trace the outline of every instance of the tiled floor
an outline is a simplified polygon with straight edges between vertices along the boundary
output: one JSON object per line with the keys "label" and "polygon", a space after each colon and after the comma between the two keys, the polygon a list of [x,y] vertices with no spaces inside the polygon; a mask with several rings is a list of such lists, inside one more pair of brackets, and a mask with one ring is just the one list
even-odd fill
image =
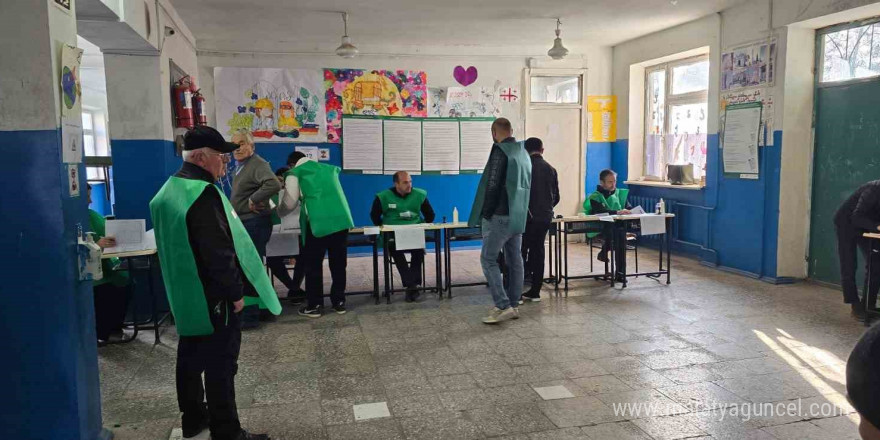
{"label": "tiled floor", "polygon": [[[545,287],[542,302],[521,305],[521,319],[491,327],[479,322],[491,306],[486,287],[455,288],[453,300],[429,296],[416,304],[406,304],[399,295],[391,305],[374,305],[371,297],[350,297],[348,314],[308,321],[287,304],[277,322],[244,333],[236,386],[241,418],[246,429],[271,433],[274,439],[569,439],[667,439],[690,438],[747,439],[856,439],[858,418],[844,398],[845,360],[864,327],[849,317],[837,291],[806,284],[776,286],[704,267],[691,260],[674,257],[672,285],[649,279],[634,280],[625,291],[592,281],[575,281],[567,297]],[[117,439],[166,439],[179,424],[174,383],[176,335],[173,326],[164,330],[162,344],[154,347],[151,333],[130,344],[99,349],[105,427],[113,430]],[[455,281],[476,281],[482,278],[476,251],[455,252]],[[369,259],[353,257],[349,263],[349,288],[371,286]],[[585,247],[574,246],[571,268],[586,267]],[[640,265],[656,264],[656,256],[642,251]],[[770,414],[770,409],[787,409],[792,404],[793,414]],[[549,389],[551,400],[543,400],[535,388]],[[628,412],[619,411],[624,404],[646,404]],[[433,280],[433,259],[428,258],[428,280]]]}

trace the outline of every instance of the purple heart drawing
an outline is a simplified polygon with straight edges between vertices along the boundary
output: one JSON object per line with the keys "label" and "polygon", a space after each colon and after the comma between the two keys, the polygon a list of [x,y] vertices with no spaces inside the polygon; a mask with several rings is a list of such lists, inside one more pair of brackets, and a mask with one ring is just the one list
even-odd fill
{"label": "purple heart drawing", "polygon": [[477,69],[473,66],[471,66],[466,69],[461,66],[456,66],[454,69],[453,75],[457,82],[463,86],[467,86],[475,82],[478,76]]}

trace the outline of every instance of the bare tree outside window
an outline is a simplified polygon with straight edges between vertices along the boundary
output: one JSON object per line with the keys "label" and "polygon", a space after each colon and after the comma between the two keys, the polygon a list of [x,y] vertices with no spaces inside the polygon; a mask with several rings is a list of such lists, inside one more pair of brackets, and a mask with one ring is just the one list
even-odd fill
{"label": "bare tree outside window", "polygon": [[842,30],[827,33],[824,37],[822,82],[832,82],[871,77],[880,75],[880,24],[871,24],[863,26]]}

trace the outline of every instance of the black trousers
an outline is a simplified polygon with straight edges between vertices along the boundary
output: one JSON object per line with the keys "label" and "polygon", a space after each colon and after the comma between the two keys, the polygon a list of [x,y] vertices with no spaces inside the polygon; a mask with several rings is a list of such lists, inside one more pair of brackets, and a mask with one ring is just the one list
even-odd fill
{"label": "black trousers", "polygon": [[626,272],[626,228],[610,222],[603,224],[603,230],[602,235],[603,241],[602,252],[610,252],[612,243],[612,236],[617,246],[615,249],[615,270],[618,274]]}
{"label": "black trousers", "polygon": [[[238,316],[231,311],[232,304],[221,304],[216,310],[220,310],[220,315],[212,316],[215,332],[206,336],[180,336],[178,345],[176,373],[176,381],[179,408],[182,413],[182,423],[184,427],[196,427],[207,417],[210,421],[210,432],[213,440],[228,440],[237,439],[242,430],[239,421],[235,397],[234,377],[237,373],[237,364],[241,341],[241,330]],[[204,373],[204,386],[201,380]],[[207,408],[204,402],[207,397]]]}
{"label": "black trousers", "polygon": [[[871,296],[875,297],[880,289],[880,256],[876,254],[872,256],[870,252],[870,242],[862,236],[863,230],[846,225],[835,225],[838,241],[838,253],[840,265],[842,290],[843,288],[844,303],[851,304],[860,302],[856,280],[857,249],[861,249],[866,265],[865,269],[866,275],[870,277],[872,287]],[[867,273],[867,266],[868,258],[874,258],[871,275]]]}
{"label": "black trousers", "polygon": [[305,265],[302,261],[302,257],[303,253],[301,252],[294,267],[293,277],[291,278],[285,265],[285,261],[288,257],[275,256],[277,257],[267,257],[267,265],[273,275],[281,281],[288,289],[293,291],[302,290],[302,285],[305,278]]}
{"label": "black trousers", "polygon": [[552,221],[530,221],[526,223],[526,228],[522,240],[522,251],[526,280],[531,281],[531,288],[529,292],[531,294],[539,293],[543,283],[543,279],[545,260],[545,250],[544,243]]}
{"label": "black trousers", "polygon": [[[389,243],[390,251],[404,286],[408,288],[417,286],[422,284],[422,269],[424,262],[425,250],[421,249],[404,251],[396,251],[393,247],[393,243]],[[406,252],[411,254],[411,261],[408,263],[405,257]]]}
{"label": "black trousers", "polygon": [[317,306],[323,306],[323,264],[325,253],[328,257],[332,281],[330,294],[332,305],[345,304],[345,298],[347,257],[347,245],[348,231],[344,230],[320,238],[313,235],[310,227],[306,227],[305,249],[301,252],[305,265],[306,288],[308,307],[313,308]]}
{"label": "black trousers", "polygon": [[259,216],[251,218],[242,221],[242,223],[255,246],[260,257],[265,257],[267,244],[271,238],[272,230],[272,221],[270,216]]}
{"label": "black trousers", "polygon": [[130,296],[130,286],[124,286],[118,287],[110,283],[106,283],[93,288],[96,329],[97,338],[101,340],[107,340],[112,332],[121,329],[123,324]]}

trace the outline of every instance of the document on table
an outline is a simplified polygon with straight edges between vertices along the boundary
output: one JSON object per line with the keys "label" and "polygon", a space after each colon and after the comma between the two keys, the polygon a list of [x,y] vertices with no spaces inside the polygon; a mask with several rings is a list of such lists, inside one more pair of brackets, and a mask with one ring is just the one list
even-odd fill
{"label": "document on table", "polygon": [[343,161],[343,169],[348,170],[355,170],[381,173],[383,169],[383,121],[379,119],[371,119],[351,118],[345,117],[343,121],[343,135],[342,139]]}
{"label": "document on table", "polygon": [[157,249],[154,229],[149,229],[151,230],[146,231],[144,238],[144,249]]}
{"label": "document on table", "polygon": [[425,249],[425,230],[420,227],[412,227],[408,228],[394,228],[395,244],[396,250],[401,251],[406,250]]}
{"label": "document on table", "polygon": [[422,122],[418,120],[385,120],[383,129],[384,143],[384,168],[385,172],[398,171],[405,171],[420,172],[422,168]]}
{"label": "document on table", "polygon": [[651,214],[641,215],[640,219],[641,235],[645,235],[666,234],[666,227],[665,216]]}
{"label": "document on table", "polygon": [[363,230],[363,235],[367,236],[372,235],[378,235],[380,232],[380,227],[364,227]]}
{"label": "document on table", "polygon": [[491,128],[493,121],[460,121],[461,141],[461,163],[460,168],[463,170],[482,170],[485,166],[488,160],[493,142],[491,132]]}
{"label": "document on table", "polygon": [[635,215],[639,215],[644,214],[646,213],[644,209],[643,209],[640,204],[639,206],[637,206],[631,210],[631,214]]}
{"label": "document on table", "polygon": [[613,217],[609,215],[604,215],[606,216],[600,216],[599,215],[598,220],[604,222],[609,222],[613,223],[614,222],[614,218]]}
{"label": "document on table", "polygon": [[423,159],[422,163],[423,171],[451,171],[458,172],[460,164],[460,154],[459,123],[455,120],[442,120],[436,121],[424,120],[422,124],[423,148]]}
{"label": "document on table", "polygon": [[115,253],[145,250],[145,220],[141,219],[139,220],[107,220],[105,226],[105,237],[111,237],[115,238],[117,246],[105,249],[103,253]]}

